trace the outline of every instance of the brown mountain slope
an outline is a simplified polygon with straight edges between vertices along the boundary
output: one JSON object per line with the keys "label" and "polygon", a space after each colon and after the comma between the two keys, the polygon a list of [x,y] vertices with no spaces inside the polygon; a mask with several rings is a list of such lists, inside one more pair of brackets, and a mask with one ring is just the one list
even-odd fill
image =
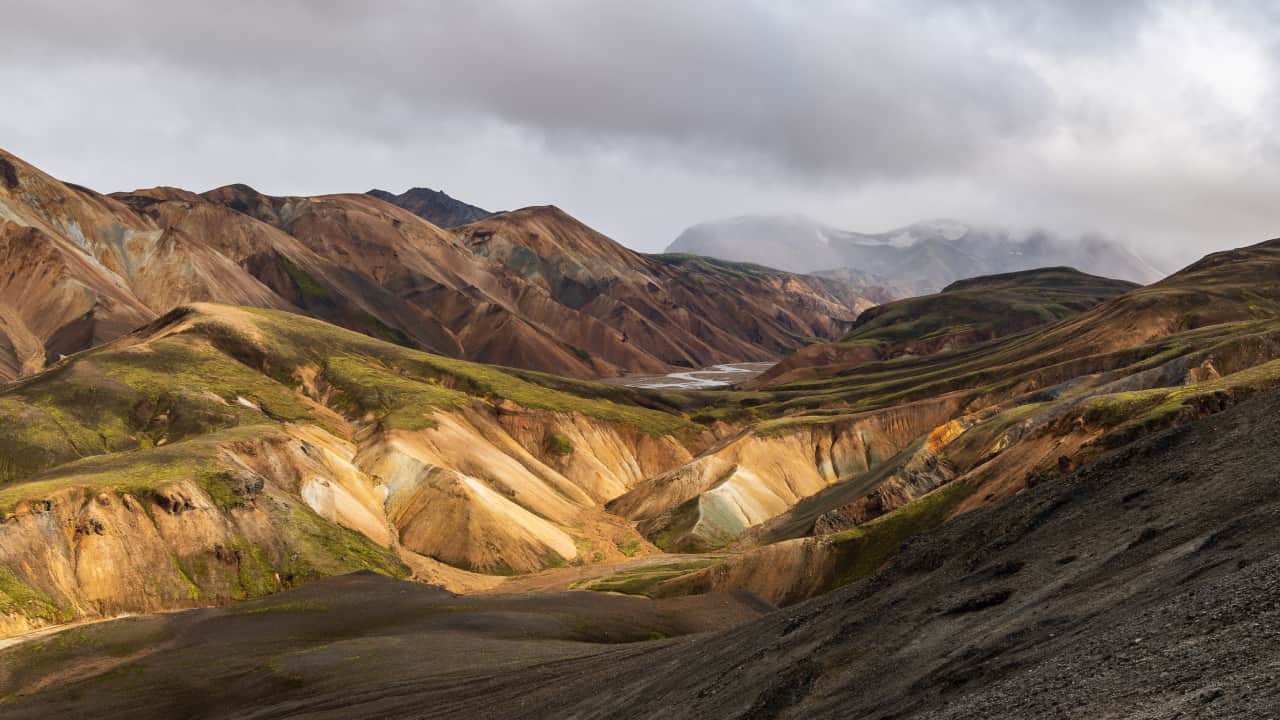
{"label": "brown mountain slope", "polygon": [[[457,229],[469,250],[543,290],[557,305],[574,309],[615,332],[599,337],[596,330],[587,335],[615,353],[625,346],[637,346],[664,364],[693,368],[713,364],[732,357],[745,360],[768,359],[811,338],[838,335],[856,310],[871,304],[867,300],[851,309],[839,299],[840,284],[759,267],[690,256],[642,255],[621,246],[554,207],[536,207],[507,213]],[[526,316],[538,318],[547,315],[540,292],[533,303],[520,298]],[[547,324],[559,321],[554,317],[546,317]]]}
{"label": "brown mountain slope", "polygon": [[[430,315],[453,334],[465,358],[577,376],[613,375],[628,371],[657,372],[674,366],[693,367],[736,359],[768,359],[813,337],[829,337],[840,332],[853,313],[839,298],[839,284],[760,268],[745,272],[735,265],[709,262],[695,266],[636,254],[553,207],[528,208],[503,214],[447,232],[406,211],[366,196],[342,195],[307,198],[269,198],[241,185],[206,192],[205,197],[270,223],[296,237],[319,254],[352,269]],[[722,302],[726,292],[742,299],[737,305]]]}
{"label": "brown mountain slope", "polygon": [[0,153],[0,239],[0,261],[7,272],[0,274],[0,379],[10,379],[44,367],[45,360],[101,343],[183,302],[210,301],[302,312],[379,338],[450,355],[580,377],[597,377],[771,357],[815,338],[836,337],[863,304],[836,283],[760,269],[745,272],[729,264],[677,262],[635,254],[557,210],[539,207],[505,214],[455,232],[443,230],[406,210],[365,194],[306,198],[269,197],[240,184],[199,195],[170,187],[106,196],[53,179],[10,155]]}

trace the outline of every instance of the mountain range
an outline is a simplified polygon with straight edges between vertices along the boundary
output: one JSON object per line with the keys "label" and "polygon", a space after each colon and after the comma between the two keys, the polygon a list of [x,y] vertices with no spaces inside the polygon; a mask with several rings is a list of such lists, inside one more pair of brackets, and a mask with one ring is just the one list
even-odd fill
{"label": "mountain range", "polygon": [[[105,195],[55,179],[11,155],[0,154],[0,380],[29,375],[63,356],[109,341],[185,302],[208,301],[286,310],[311,316],[400,344],[453,356],[579,377],[608,377],[633,372],[654,373],[731,361],[768,360],[814,339],[837,338],[861,310],[874,304],[841,282],[723,261],[635,253],[552,207],[529,207],[446,230],[399,206],[366,194],[274,198],[239,184],[200,193],[164,187]],[[414,190],[396,200],[420,213]]]}
{"label": "mountain range", "polygon": [[[1270,475],[1280,383],[1280,239],[1216,253],[1145,286],[1057,265],[950,280],[935,293],[885,301],[857,267],[827,279],[690,254],[635,254],[552,207],[524,208],[446,229],[370,194],[278,198],[235,184],[200,194],[168,187],[107,195],[55,180],[9,155],[0,155],[0,368],[0,703],[6,717],[316,716],[321,717],[949,717],[1128,716],[1143,712],[1260,716],[1278,697],[1266,674],[1275,608],[1276,487]],[[726,390],[635,389],[590,378],[750,357],[783,358],[772,370]]]}
{"label": "mountain range", "polygon": [[770,266],[801,273],[856,272],[863,283],[891,288],[897,296],[928,294],[960,279],[1051,266],[1065,266],[1148,285],[1166,274],[1128,248],[1099,236],[1067,238],[1044,232],[1016,232],[1000,228],[984,228],[946,219],[917,223],[884,233],[867,234],[836,229],[798,215],[749,215],[695,225],[682,232],[669,246],[666,252],[685,252]]}

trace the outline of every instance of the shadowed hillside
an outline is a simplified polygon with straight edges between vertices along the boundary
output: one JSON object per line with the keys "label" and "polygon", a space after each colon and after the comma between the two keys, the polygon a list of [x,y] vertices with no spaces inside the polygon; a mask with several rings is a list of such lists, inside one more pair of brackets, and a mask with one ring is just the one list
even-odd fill
{"label": "shadowed hillside", "polygon": [[403,208],[441,228],[449,228],[484,219],[494,214],[488,211],[453,198],[442,191],[416,187],[398,195],[379,189],[369,190],[367,194]]}

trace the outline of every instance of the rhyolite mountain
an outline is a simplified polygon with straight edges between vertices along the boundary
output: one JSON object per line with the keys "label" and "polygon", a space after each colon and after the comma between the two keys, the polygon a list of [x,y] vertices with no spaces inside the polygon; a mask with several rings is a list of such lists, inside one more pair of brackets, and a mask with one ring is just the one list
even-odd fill
{"label": "rhyolite mountain", "polygon": [[[1039,283],[1061,319],[999,335],[999,317],[975,318],[996,331],[994,339],[866,360],[797,380],[775,378],[743,390],[651,393],[443,358],[277,310],[195,304],[0,390],[0,512],[0,631],[6,635],[69,620],[180,608],[231,607],[109,621],[0,648],[0,692],[7,716],[171,717],[202,713],[333,716],[788,717],[838,715],[915,718],[1040,717],[1070,707],[1089,717],[1160,709],[1209,716],[1267,718],[1277,695],[1269,676],[1276,610],[1277,408],[1280,398],[1280,240],[1212,255],[1155,285],[1127,290],[1056,268],[1014,285]],[[924,342],[892,308],[866,322],[903,347]],[[947,326],[949,305],[935,298],[921,304],[923,334]],[[952,294],[985,285],[1009,301],[1009,277],[963,282]],[[462,597],[377,575],[413,578],[464,593]],[[657,549],[734,551],[667,557]],[[743,590],[785,607],[775,612]]]}
{"label": "rhyolite mountain", "polygon": [[372,189],[367,194],[403,208],[441,228],[450,228],[485,219],[496,214],[456,199],[442,191],[419,187],[414,187],[398,195],[384,190]]}
{"label": "rhyolite mountain", "polygon": [[70,622],[187,609],[6,641],[0,649],[0,705],[13,717],[241,715],[386,716],[710,716],[1032,717],[1075,706],[1086,716],[1211,706],[1243,718],[1271,708],[1266,666],[1274,601],[1275,392],[1280,380],[1280,239],[1214,254],[1143,288],[1058,266],[973,279],[824,326],[830,341],[796,353],[780,371],[725,390],[651,392],[455,357],[503,357],[508,364],[564,363],[565,328],[601,328],[616,341],[582,358],[657,356],[681,338],[737,352],[794,339],[827,308],[814,278],[687,254],[637,256],[549,206],[500,214],[448,231],[367,194],[285,199],[230,185],[201,195],[165,187],[107,197],[53,180],[5,155],[0,174],[5,363],[19,379],[0,385],[0,629],[6,638]]}
{"label": "rhyolite mountain", "polygon": [[[447,358],[278,309],[187,304],[136,330],[0,389],[0,625],[7,634],[66,620],[231,602],[360,568],[442,584],[456,591],[584,588],[665,597],[747,589],[779,605],[798,602],[874,572],[912,535],[1064,475],[1148,434],[1223,410],[1280,382],[1280,240],[1213,255],[1152,286],[1136,288],[1062,269],[964,282],[943,296],[985,286],[1003,300],[959,319],[937,298],[921,302],[922,318],[908,323],[892,307],[881,316],[894,346],[924,349],[828,365],[798,378],[765,378],[744,389],[653,393]],[[1043,311],[1061,319],[1001,334],[1022,286],[1041,286]],[[949,321],[991,327],[994,338],[925,348]],[[668,560],[660,550],[708,554]]]}
{"label": "rhyolite mountain", "polygon": [[839,271],[845,269],[875,280],[870,284],[900,289],[899,296],[932,293],[959,279],[1051,266],[1066,266],[1090,273],[1146,284],[1158,280],[1165,274],[1127,247],[1101,237],[1064,238],[1045,232],[1021,233],[994,227],[983,228],[949,220],[921,222],[883,233],[861,233],[837,229],[798,215],[749,215],[695,225],[682,232],[669,246],[667,252],[686,252],[731,260],[757,263],[795,272]]}
{"label": "rhyolite mountain", "polygon": [[[943,351],[872,358],[859,354],[765,379],[724,396],[700,417],[728,422],[737,417],[767,418],[676,470],[650,479],[609,504],[610,510],[639,521],[638,529],[664,550],[705,550],[732,547],[746,551],[684,578],[667,578],[650,590],[660,593],[747,587],[776,602],[793,602],[870,572],[890,557],[904,536],[1019,493],[1033,483],[1051,480],[1145,434],[1219,411],[1280,381],[1280,239],[1214,254],[1157,283],[1125,292],[1050,324]],[[1075,284],[1082,299],[1098,292],[1095,279]],[[899,347],[910,344],[901,327],[890,324]],[[917,326],[930,334],[941,324],[922,317]],[[960,285],[1003,284],[1000,278]]]}
{"label": "rhyolite mountain", "polygon": [[861,310],[872,305],[839,282],[726,262],[640,254],[626,249],[554,207],[524,208],[447,231],[404,209],[365,194],[275,198],[238,184],[199,194],[164,186],[107,196],[54,179],[13,156],[0,153],[0,380],[27,375],[67,354],[96,346],[187,302],[206,301],[286,310],[311,316],[400,344],[454,356],[581,377],[660,372],[731,361],[768,360],[812,340],[838,338]]}

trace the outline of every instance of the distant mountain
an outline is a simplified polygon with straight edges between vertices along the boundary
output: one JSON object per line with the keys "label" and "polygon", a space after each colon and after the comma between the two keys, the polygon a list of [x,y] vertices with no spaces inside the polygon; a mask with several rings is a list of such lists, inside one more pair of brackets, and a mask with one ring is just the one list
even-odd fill
{"label": "distant mountain", "polygon": [[963,278],[1054,266],[1072,267],[1082,271],[1148,284],[1166,274],[1125,246],[1095,235],[1069,239],[1044,232],[1018,233],[1004,228],[982,228],[950,220],[924,221],[885,233],[869,234],[840,230],[798,215],[752,215],[698,224],[683,231],[666,251],[684,252],[767,265],[795,272],[831,271],[847,268],[864,275],[877,276],[882,287],[898,287],[916,295],[937,292],[950,283]]}
{"label": "distant mountain", "polygon": [[398,195],[379,189],[370,190],[366,194],[398,206],[442,228],[449,228],[475,222],[492,216],[494,213],[456,199],[441,191],[417,187]]}

